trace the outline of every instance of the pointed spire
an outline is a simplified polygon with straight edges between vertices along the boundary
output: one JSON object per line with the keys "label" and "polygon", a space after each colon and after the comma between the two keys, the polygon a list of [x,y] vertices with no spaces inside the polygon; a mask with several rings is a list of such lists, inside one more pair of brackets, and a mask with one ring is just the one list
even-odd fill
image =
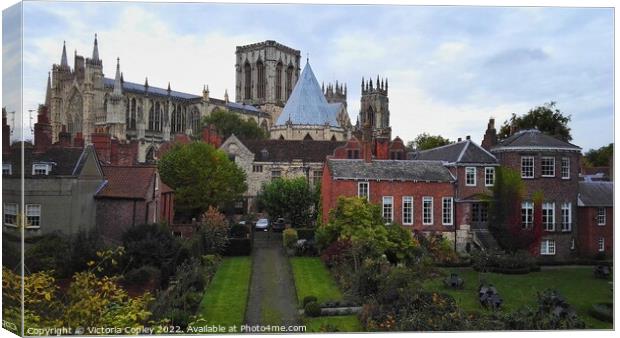
{"label": "pointed spire", "polygon": [[344,94],[346,97],[347,93],[347,85],[345,82],[344,87]]}
{"label": "pointed spire", "polygon": [[46,91],[45,104],[48,108],[49,110],[51,103],[51,77],[50,72],[48,72],[48,76],[47,83]]}
{"label": "pointed spire", "polygon": [[326,93],[325,90],[324,86],[324,82],[322,81],[321,89],[324,94]]}
{"label": "pointed spire", "polygon": [[373,84],[372,79],[370,79],[369,86],[370,90],[373,90]]}
{"label": "pointed spire", "polygon": [[60,65],[63,67],[68,67],[67,55],[66,50],[66,44],[64,40],[63,43],[63,47],[62,52],[61,61]]}
{"label": "pointed spire", "polygon": [[93,61],[99,61],[98,43],[97,38],[97,34],[95,33],[94,45],[93,49],[92,58]]}
{"label": "pointed spire", "polygon": [[229,103],[229,98],[228,93],[226,88],[225,91],[224,97],[225,103]]}
{"label": "pointed spire", "polygon": [[123,72],[121,72],[121,76],[120,77],[121,83],[124,83],[124,79]]}
{"label": "pointed spire", "polygon": [[115,80],[113,90],[113,95],[119,96],[122,95],[122,87],[120,71],[120,60],[117,56],[117,64],[116,69]]}
{"label": "pointed spire", "polygon": [[168,84],[167,91],[169,95],[171,91],[171,89],[170,82],[168,82]]}
{"label": "pointed spire", "polygon": [[361,86],[362,91],[364,91],[365,87],[364,89],[364,77],[362,77],[362,81]]}
{"label": "pointed spire", "polygon": [[385,82],[385,90],[387,93],[388,89],[388,80],[386,77]]}
{"label": "pointed spire", "polygon": [[380,84],[379,75],[377,75],[377,77],[376,84],[378,90],[380,86]]}
{"label": "pointed spire", "polygon": [[148,77],[145,77],[145,84],[144,82],[145,91],[148,91],[149,84],[148,83]]}

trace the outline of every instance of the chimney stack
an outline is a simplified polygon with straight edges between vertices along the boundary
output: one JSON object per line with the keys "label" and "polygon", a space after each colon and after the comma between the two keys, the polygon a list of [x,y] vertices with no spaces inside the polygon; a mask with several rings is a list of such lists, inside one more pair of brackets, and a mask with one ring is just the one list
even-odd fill
{"label": "chimney stack", "polygon": [[494,118],[490,118],[487,127],[487,129],[483,138],[481,145],[483,149],[489,150],[497,145],[498,141],[497,137],[497,133],[495,127],[495,120]]}
{"label": "chimney stack", "polygon": [[48,107],[44,105],[40,105],[39,108],[37,121],[34,125],[34,152],[38,153],[42,153],[46,151],[52,144],[52,127],[50,123],[47,115],[48,111]]}

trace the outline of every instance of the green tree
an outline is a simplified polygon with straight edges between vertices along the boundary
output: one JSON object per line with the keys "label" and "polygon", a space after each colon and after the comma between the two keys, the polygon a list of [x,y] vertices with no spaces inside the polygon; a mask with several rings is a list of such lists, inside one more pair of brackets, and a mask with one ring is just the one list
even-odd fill
{"label": "green tree", "polygon": [[511,135],[511,125],[517,130],[537,129],[544,133],[567,142],[572,141],[571,130],[568,125],[571,119],[570,115],[566,116],[557,108],[555,102],[550,102],[532,109],[526,114],[519,116],[513,113],[510,119],[504,122],[498,134],[498,139],[503,140]]}
{"label": "green tree", "polygon": [[201,142],[194,142],[187,144],[177,144],[163,156],[158,165],[161,177],[164,182],[175,190],[175,203],[181,210],[189,213],[196,218],[211,207],[225,207],[236,201],[247,188],[245,181],[246,175],[223,151],[215,149],[212,145]]}
{"label": "green tree", "polygon": [[216,109],[203,119],[203,125],[214,125],[218,133],[225,139],[233,134],[243,139],[264,139],[268,137],[267,132],[256,123],[254,119],[243,120],[239,115],[229,111],[220,109]]}
{"label": "green tree", "polygon": [[599,166],[609,166],[610,162],[613,158],[613,152],[614,144],[610,143],[609,145],[601,147],[597,149],[592,149],[588,151],[585,155],[586,165],[598,167]]}
{"label": "green tree", "polygon": [[319,194],[316,189],[313,189],[304,177],[300,177],[292,179],[277,179],[263,186],[262,190],[259,194],[257,199],[260,208],[264,210],[272,217],[283,217],[289,219],[293,227],[303,227],[311,225],[312,221],[315,217],[315,207],[318,203]]}
{"label": "green tree", "polygon": [[439,135],[431,135],[427,133],[422,133],[417,136],[414,140],[407,143],[407,147],[411,149],[422,150],[426,150],[454,143],[450,141],[450,140]]}

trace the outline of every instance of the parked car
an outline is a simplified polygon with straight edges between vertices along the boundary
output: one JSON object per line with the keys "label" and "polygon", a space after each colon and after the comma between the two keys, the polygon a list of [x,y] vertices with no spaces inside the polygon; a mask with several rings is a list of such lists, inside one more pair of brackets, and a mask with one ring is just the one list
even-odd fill
{"label": "parked car", "polygon": [[269,227],[269,220],[265,218],[260,218],[262,219],[258,219],[255,225],[255,229],[258,230],[260,230],[267,231]]}
{"label": "parked car", "polygon": [[280,217],[281,218],[277,218],[272,224],[272,230],[275,231],[281,232],[282,231],[286,228],[286,223],[285,219]]}

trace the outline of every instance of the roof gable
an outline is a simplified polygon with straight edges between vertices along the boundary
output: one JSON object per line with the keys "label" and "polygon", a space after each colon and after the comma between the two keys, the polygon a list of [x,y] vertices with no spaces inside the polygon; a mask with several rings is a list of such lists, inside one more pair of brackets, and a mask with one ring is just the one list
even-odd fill
{"label": "roof gable", "polygon": [[152,166],[103,166],[102,169],[107,183],[99,192],[95,197],[102,198],[114,198],[137,199],[147,199],[156,174],[156,167]]}
{"label": "roof gable", "polygon": [[450,163],[477,164],[475,163],[486,164],[497,164],[497,159],[490,153],[470,140],[466,140],[460,142],[438,147],[432,149],[421,151],[414,157],[419,160],[425,160],[444,161]]}

